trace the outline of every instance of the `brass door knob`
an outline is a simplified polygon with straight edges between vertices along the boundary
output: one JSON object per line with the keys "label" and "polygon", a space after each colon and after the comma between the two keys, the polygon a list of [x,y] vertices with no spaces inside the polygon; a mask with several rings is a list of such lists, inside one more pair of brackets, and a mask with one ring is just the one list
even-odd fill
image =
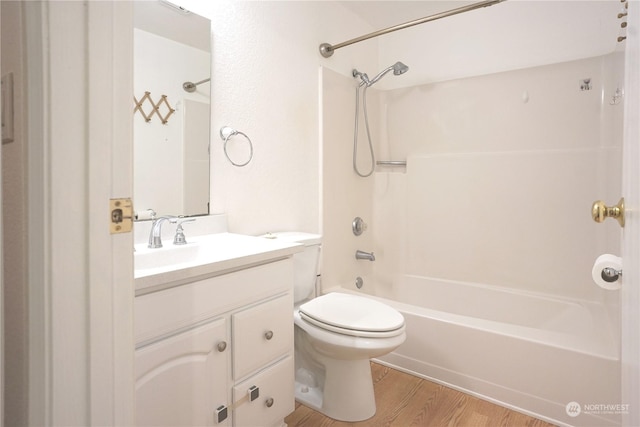
{"label": "brass door knob", "polygon": [[592,208],[592,217],[595,221],[599,223],[604,221],[608,217],[617,219],[621,227],[624,227],[625,223],[625,215],[624,198],[621,198],[617,205],[609,207],[599,200],[593,203]]}

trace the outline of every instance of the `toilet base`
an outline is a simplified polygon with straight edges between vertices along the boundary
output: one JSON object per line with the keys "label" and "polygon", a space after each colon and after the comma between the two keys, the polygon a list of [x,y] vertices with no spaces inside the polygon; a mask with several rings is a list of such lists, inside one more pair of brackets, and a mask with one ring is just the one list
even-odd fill
{"label": "toilet base", "polygon": [[295,384],[295,397],[299,402],[316,410],[331,418],[341,421],[353,422],[366,420],[375,415],[376,407],[369,359],[363,360],[323,360],[330,366],[326,366],[326,376],[323,390],[319,387],[312,387],[299,383]]}

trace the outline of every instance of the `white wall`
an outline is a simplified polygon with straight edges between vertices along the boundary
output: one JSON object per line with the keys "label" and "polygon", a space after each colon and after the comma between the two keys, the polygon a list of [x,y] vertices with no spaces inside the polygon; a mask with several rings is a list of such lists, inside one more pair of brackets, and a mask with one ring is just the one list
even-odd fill
{"label": "white wall", "polygon": [[[186,7],[211,19],[213,32],[212,191],[212,213],[227,212],[231,231],[252,234],[281,230],[321,231],[320,209],[319,80],[319,68],[322,63],[348,76],[353,67],[376,69],[377,42],[352,48],[350,54],[324,59],[318,52],[318,45],[323,42],[334,42],[373,30],[359,18],[334,2],[237,2],[228,0],[211,2],[179,2]],[[254,159],[244,168],[233,167],[224,156],[218,132],[222,126],[230,126],[247,134],[254,143]]]}

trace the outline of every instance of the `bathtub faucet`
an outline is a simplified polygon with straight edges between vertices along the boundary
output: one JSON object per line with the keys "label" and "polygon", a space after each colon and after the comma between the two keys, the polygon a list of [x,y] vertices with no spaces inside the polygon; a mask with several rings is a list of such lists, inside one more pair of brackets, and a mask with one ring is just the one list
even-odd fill
{"label": "bathtub faucet", "polygon": [[373,252],[367,252],[359,250],[357,250],[355,255],[356,259],[363,260],[375,261],[375,257]]}

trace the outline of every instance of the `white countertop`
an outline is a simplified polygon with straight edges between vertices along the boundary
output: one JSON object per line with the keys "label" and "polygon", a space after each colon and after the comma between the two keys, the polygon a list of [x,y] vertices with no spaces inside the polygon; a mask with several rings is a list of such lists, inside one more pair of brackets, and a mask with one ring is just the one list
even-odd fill
{"label": "white countertop", "polygon": [[288,257],[305,249],[303,245],[282,240],[236,234],[224,232],[188,238],[187,245],[174,246],[171,240],[165,240],[163,248],[151,249],[144,243],[135,245],[134,261],[135,295],[141,295],[149,292],[179,285],[208,277],[219,275]]}

